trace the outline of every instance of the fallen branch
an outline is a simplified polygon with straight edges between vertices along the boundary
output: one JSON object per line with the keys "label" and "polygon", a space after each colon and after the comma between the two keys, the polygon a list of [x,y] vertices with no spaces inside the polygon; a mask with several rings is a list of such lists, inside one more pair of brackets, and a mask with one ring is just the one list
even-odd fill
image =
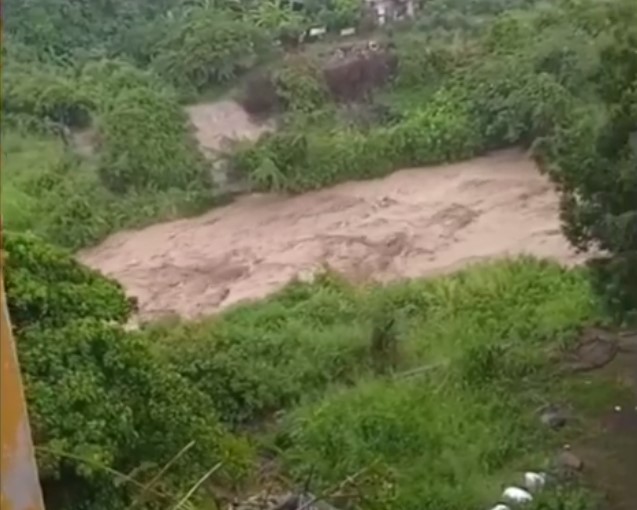
{"label": "fallen branch", "polygon": [[215,472],[222,466],[221,462],[214,466],[197,481],[185,495],[171,510],[177,510],[183,506],[203,483]]}

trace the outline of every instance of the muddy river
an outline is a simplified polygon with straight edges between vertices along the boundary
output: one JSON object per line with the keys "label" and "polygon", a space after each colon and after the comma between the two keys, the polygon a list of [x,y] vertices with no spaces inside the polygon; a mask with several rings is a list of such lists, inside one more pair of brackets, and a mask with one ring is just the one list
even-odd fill
{"label": "muddy river", "polygon": [[147,319],[174,313],[190,318],[215,312],[241,301],[265,297],[296,277],[307,277],[324,265],[329,265],[355,281],[373,280],[382,281],[433,275],[451,271],[483,259],[528,254],[553,258],[568,264],[578,261],[560,231],[557,196],[551,185],[522,152],[510,150],[452,165],[402,170],[380,180],[346,183],[327,189],[292,197],[269,194],[248,195],[199,217],[155,225],[141,230],[119,232],[98,246],[79,254],[81,261],[119,280],[130,294],[139,297],[141,317]]}

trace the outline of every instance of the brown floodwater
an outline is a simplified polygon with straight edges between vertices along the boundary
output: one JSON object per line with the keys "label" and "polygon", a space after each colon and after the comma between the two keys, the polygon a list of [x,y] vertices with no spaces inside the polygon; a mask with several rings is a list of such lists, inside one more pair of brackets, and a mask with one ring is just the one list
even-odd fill
{"label": "brown floodwater", "polygon": [[212,313],[242,301],[261,298],[277,290],[295,277],[307,277],[326,264],[357,281],[387,281],[404,278],[423,277],[452,271],[480,260],[526,254],[552,258],[568,264],[579,261],[560,231],[557,195],[547,178],[539,173],[533,162],[519,150],[508,150],[456,164],[398,171],[382,179],[341,184],[331,188],[295,196],[268,194],[247,195],[198,217],[154,225],[143,229],[117,233],[98,246],[77,254],[83,262],[119,280],[139,301],[141,319],[148,319],[167,314],[177,314],[190,318]]}

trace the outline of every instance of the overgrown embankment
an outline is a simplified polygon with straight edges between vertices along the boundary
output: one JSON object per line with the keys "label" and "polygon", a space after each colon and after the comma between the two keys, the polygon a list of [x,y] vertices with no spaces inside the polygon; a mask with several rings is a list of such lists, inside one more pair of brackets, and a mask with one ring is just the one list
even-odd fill
{"label": "overgrown embankment", "polygon": [[[71,72],[42,66],[36,75],[23,65],[11,61],[7,67],[3,99],[6,116],[3,122],[3,196],[3,214],[5,227],[12,230],[30,230],[55,243],[74,248],[92,244],[114,230],[163,218],[167,219],[205,208],[213,202],[209,174],[205,163],[187,129],[186,117],[176,99],[150,75],[123,63],[105,62],[87,64],[77,77]],[[84,130],[92,124],[94,133],[94,157],[84,158],[72,151],[73,130]],[[46,108],[48,112],[44,117],[41,108]]]}
{"label": "overgrown embankment", "polygon": [[[43,486],[50,507],[79,508],[89,500],[108,509],[124,507],[140,496],[139,485],[149,482],[182,448],[195,441],[147,497],[148,508],[178,500],[193,483],[220,460],[224,465],[210,480],[228,492],[251,478],[254,445],[276,454],[281,463],[278,472],[300,482],[312,471],[312,488],[320,491],[371,465],[373,476],[360,486],[367,499],[356,501],[355,508],[419,509],[424,501],[445,508],[486,505],[498,496],[500,484],[515,480],[519,469],[542,468],[563,437],[541,426],[536,409],[587,390],[556,376],[555,356],[575,342],[579,327],[604,320],[583,270],[569,271],[549,262],[527,259],[484,265],[445,278],[357,288],[331,272],[319,276],[314,283],[294,283],[263,302],[240,307],[221,316],[197,322],[157,324],[138,333],[121,329],[131,307],[116,284],[82,268],[64,254],[31,237],[5,236],[9,306],[18,331],[18,349],[23,363]],[[583,510],[580,488],[561,491],[555,502]],[[269,435],[256,434],[247,442],[239,436],[261,423],[268,423]],[[132,474],[138,484],[121,483],[107,469]],[[205,492],[198,492],[191,501],[206,501]],[[60,409],[67,409],[63,423],[58,418]]]}

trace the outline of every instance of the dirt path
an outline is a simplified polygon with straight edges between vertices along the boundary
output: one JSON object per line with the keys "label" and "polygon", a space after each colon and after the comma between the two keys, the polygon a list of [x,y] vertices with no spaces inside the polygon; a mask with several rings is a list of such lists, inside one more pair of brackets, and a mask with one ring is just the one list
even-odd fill
{"label": "dirt path", "polygon": [[374,279],[382,281],[448,272],[480,259],[526,253],[555,258],[566,263],[576,262],[576,258],[559,231],[557,198],[549,183],[537,171],[533,163],[518,151],[505,151],[454,165],[400,171],[381,180],[347,183],[328,189],[293,197],[266,195],[245,196],[228,206],[216,209],[200,217],[152,226],[139,231],[117,233],[101,245],[78,255],[82,261],[116,278],[139,300],[142,317],[147,319],[171,312],[190,317],[210,313],[244,300],[264,297],[297,276],[308,274],[326,263],[356,280]]}

